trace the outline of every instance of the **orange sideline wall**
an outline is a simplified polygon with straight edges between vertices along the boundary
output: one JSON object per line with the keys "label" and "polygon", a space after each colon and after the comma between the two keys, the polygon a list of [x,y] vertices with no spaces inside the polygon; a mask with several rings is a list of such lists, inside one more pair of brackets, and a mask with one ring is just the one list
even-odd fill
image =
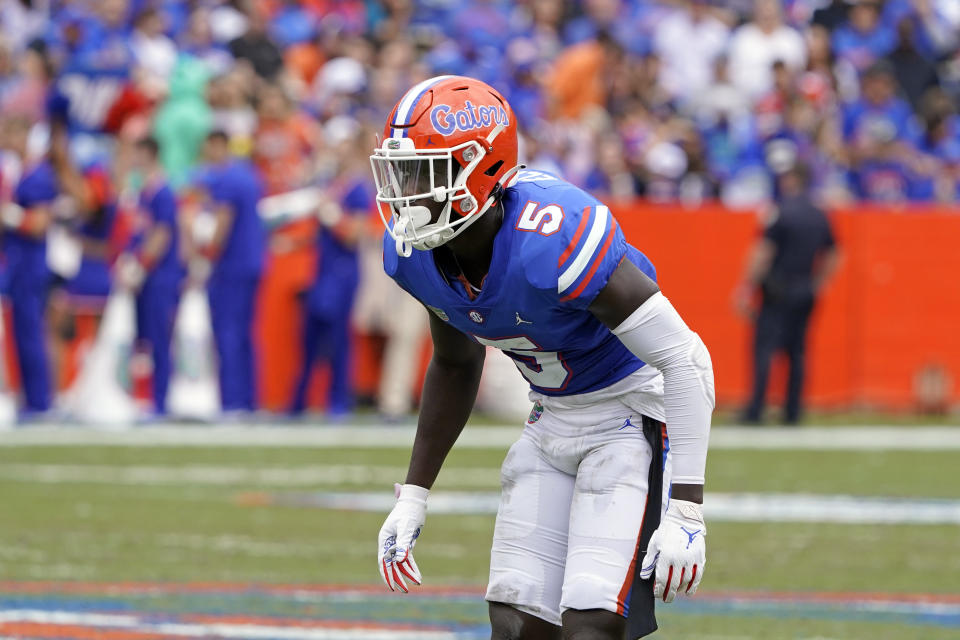
{"label": "orange sideline wall", "polygon": [[[861,407],[908,410],[914,403],[914,379],[918,371],[929,364],[944,367],[952,381],[951,403],[960,403],[960,210],[915,207],[896,209],[860,205],[856,208],[830,214],[843,258],[841,267],[815,310],[810,333],[806,395],[808,405],[820,408]],[[761,229],[754,212],[732,212],[711,204],[692,209],[635,202],[610,205],[630,241],[649,256],[657,267],[661,288],[710,348],[715,368],[718,405],[729,407],[740,406],[749,390],[751,370],[751,324],[732,310],[731,295],[742,274],[746,253]],[[300,309],[294,294],[308,286],[314,268],[312,241],[297,252],[273,257],[262,282],[256,334],[259,357],[259,397],[264,409],[285,410],[300,363]],[[378,342],[360,338],[357,351],[354,381],[365,392],[376,391]],[[19,387],[12,335],[8,329],[5,338],[9,381]],[[770,387],[772,399],[782,397],[783,373],[775,368]],[[311,397],[314,403],[323,403],[323,372],[315,376]],[[312,238],[315,230],[310,225],[286,231],[293,236]],[[5,327],[11,327],[8,304]]]}
{"label": "orange sideline wall", "polygon": [[[813,314],[808,345],[807,405],[821,408],[854,407],[905,409],[914,405],[914,377],[921,368],[932,364],[944,367],[952,380],[951,403],[960,402],[960,217],[958,210],[913,207],[901,209],[861,206],[854,209],[831,212],[831,219],[842,255],[842,264]],[[746,254],[761,230],[756,213],[727,211],[718,206],[705,205],[694,210],[634,203],[611,207],[630,241],[654,261],[662,289],[709,347],[714,362],[718,404],[729,406],[743,403],[750,386],[752,325],[733,311],[731,294],[742,276]],[[771,376],[771,396],[782,397],[783,374]]]}

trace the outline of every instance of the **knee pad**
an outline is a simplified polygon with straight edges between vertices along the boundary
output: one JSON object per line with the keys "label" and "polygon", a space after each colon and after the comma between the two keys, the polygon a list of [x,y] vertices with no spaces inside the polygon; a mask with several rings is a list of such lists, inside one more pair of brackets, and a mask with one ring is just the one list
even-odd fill
{"label": "knee pad", "polygon": [[542,585],[532,577],[522,572],[511,570],[491,572],[490,580],[485,597],[486,601],[506,604],[517,610],[537,617],[555,625],[561,625],[560,612],[549,610],[542,602]]}
{"label": "knee pad", "polygon": [[583,610],[600,609],[618,613],[618,603],[617,598],[620,585],[614,585],[600,577],[587,574],[578,574],[565,577],[561,602],[561,611],[572,609]]}

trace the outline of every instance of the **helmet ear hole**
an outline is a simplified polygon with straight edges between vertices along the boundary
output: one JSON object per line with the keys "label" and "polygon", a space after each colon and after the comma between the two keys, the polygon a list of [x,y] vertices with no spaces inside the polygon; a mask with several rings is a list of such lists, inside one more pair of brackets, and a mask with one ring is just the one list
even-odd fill
{"label": "helmet ear hole", "polygon": [[456,183],[458,178],[460,174],[463,169],[463,166],[459,160],[454,156],[452,164],[452,181],[451,185]]}
{"label": "helmet ear hole", "polygon": [[502,160],[495,163],[488,168],[484,173],[486,175],[490,177],[495,176],[502,166],[504,164]]}

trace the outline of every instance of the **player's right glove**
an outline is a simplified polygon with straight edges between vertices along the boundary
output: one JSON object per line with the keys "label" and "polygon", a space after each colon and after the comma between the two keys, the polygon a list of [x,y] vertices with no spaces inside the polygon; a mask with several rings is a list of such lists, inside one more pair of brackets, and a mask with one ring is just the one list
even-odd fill
{"label": "player's right glove", "polygon": [[429,493],[428,489],[415,485],[406,484],[402,486],[396,485],[397,502],[381,528],[378,541],[378,565],[381,576],[391,591],[398,589],[407,594],[408,589],[404,576],[419,586],[422,581],[420,572],[413,558],[412,550],[424,524],[426,515],[426,500]]}

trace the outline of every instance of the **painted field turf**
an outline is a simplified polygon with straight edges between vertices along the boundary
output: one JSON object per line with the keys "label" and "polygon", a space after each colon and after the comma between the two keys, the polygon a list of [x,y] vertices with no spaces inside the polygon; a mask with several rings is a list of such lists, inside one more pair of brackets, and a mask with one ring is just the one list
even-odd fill
{"label": "painted field turf", "polygon": [[[137,621],[121,633],[155,633],[148,624],[196,624],[197,633],[219,623],[215,616],[260,616],[268,637],[375,637],[377,627],[403,622],[453,635],[436,637],[484,637],[484,607],[479,595],[486,578],[492,518],[488,516],[430,516],[416,555],[429,587],[423,595],[401,598],[380,592],[373,558],[382,515],[277,506],[249,506],[236,501],[239,494],[250,491],[389,490],[391,480],[402,480],[407,453],[404,449],[191,447],[186,448],[88,447],[0,447],[0,488],[6,517],[0,518],[0,575],[7,581],[0,592],[0,637],[52,637],[41,629],[50,612],[128,611]],[[960,528],[952,525],[845,525],[814,523],[713,523],[708,528],[709,563],[700,598],[661,608],[662,638],[960,638],[958,604],[935,599],[956,594],[960,563]],[[960,499],[957,451],[714,451],[710,456],[708,489],[719,492],[776,492]],[[455,450],[437,485],[437,489],[496,491],[497,471],[504,449]],[[349,589],[332,589],[308,606],[295,598],[266,597],[249,584],[263,585],[332,584],[364,585],[348,609]],[[120,581],[159,581],[173,585],[155,597],[136,599],[95,585]],[[848,595],[827,596],[813,604],[796,595],[828,592],[883,592],[892,604],[852,606]],[[200,598],[181,584],[225,582],[247,594],[243,600],[217,591]],[[295,626],[297,621],[315,630],[306,635],[270,635],[268,622]],[[93,584],[87,595],[57,593],[53,583]],[[774,604],[763,604],[764,593],[792,593]],[[352,612],[345,626],[328,629],[347,609]],[[370,633],[350,636],[346,630],[366,625]],[[37,593],[27,593],[26,582],[43,583]],[[16,611],[48,611],[32,618]],[[746,605],[731,595],[745,590]],[[435,591],[461,585],[464,592]]]}

